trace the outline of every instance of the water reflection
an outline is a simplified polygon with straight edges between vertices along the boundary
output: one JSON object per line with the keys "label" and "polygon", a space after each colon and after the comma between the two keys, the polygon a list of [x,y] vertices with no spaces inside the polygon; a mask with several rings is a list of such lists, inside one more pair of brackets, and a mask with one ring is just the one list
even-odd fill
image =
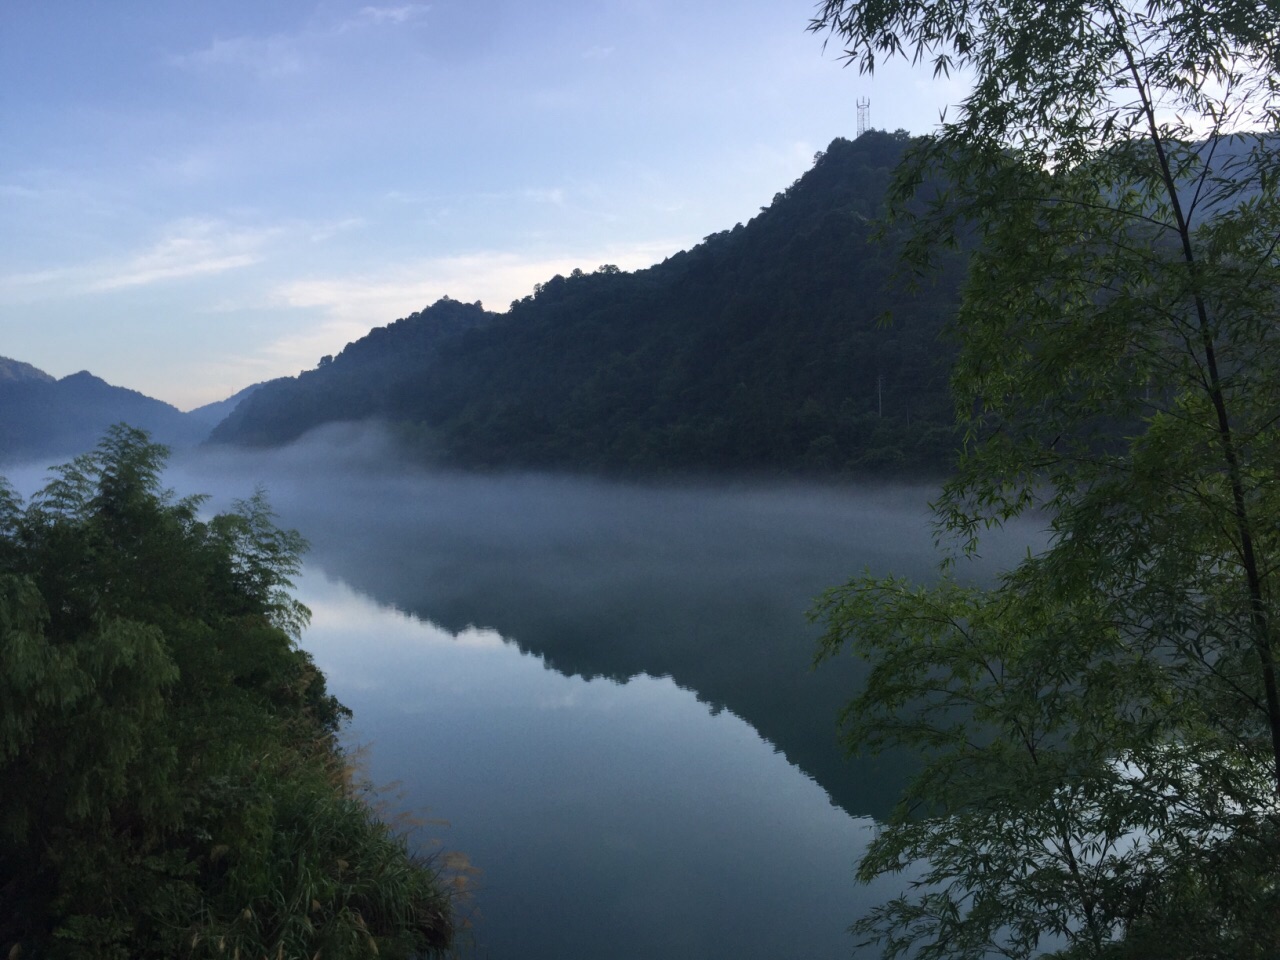
{"label": "water reflection", "polygon": [[[302,598],[317,611],[306,641],[357,718],[352,736],[371,743],[375,779],[401,779],[409,802],[453,823],[444,839],[483,868],[476,953],[494,957],[848,957],[847,924],[895,890],[856,888],[852,871],[874,821],[895,800],[911,758],[849,762],[836,742],[836,715],[861,682],[861,665],[850,658],[809,669],[817,634],[804,615],[817,593],[863,569],[928,579],[936,567],[926,488],[636,487],[544,476],[483,477],[397,468],[358,434],[347,440],[251,456],[207,456],[186,464],[182,489],[246,492],[245,476],[264,481],[283,521],[313,542]],[[1016,535],[989,557],[997,565],[1024,550]]]}
{"label": "water reflection", "polygon": [[[370,772],[376,781],[401,780],[405,804],[452,822],[442,839],[481,867],[475,955],[494,958],[759,958],[849,956],[848,922],[896,890],[855,887],[852,870],[875,822],[896,797],[911,758],[849,763],[836,742],[835,715],[861,683],[861,665],[848,659],[809,669],[817,631],[803,616],[817,593],[863,569],[928,579],[936,557],[926,509],[930,488],[636,487],[543,476],[481,477],[401,468],[362,432],[264,454],[203,453],[176,466],[168,479],[182,492],[211,491],[215,508],[264,482],[284,524],[298,528],[314,544],[300,596],[316,613],[306,639],[340,698],[355,710],[354,740],[371,743]],[[1022,551],[1017,534],[989,557],[998,565]]]}
{"label": "water reflection", "polygon": [[479,866],[474,953],[483,957],[750,958],[849,956],[851,943],[845,928],[860,903],[885,891],[858,891],[851,871],[873,824],[844,814],[741,719],[726,710],[716,715],[670,680],[639,677],[628,682],[563,676],[483,630],[453,634],[371,602],[341,583],[309,572],[301,593],[316,615],[306,640],[340,696],[357,713],[352,737],[372,745],[368,758],[374,780],[398,779],[404,799],[451,823],[426,829]]}
{"label": "water reflection", "polygon": [[472,625],[492,628],[564,675],[621,680],[642,675],[669,676],[709,704],[739,714],[828,791],[836,802],[854,815],[877,815],[888,809],[900,786],[901,772],[892,766],[867,770],[850,767],[836,741],[837,712],[860,682],[861,665],[850,659],[810,669],[817,631],[804,618],[815,595],[865,566],[921,576],[928,572],[933,538],[924,519],[925,490],[866,492],[859,496],[839,490],[654,490],[565,481],[552,478],[490,479],[434,475],[407,483],[401,478],[368,478],[358,486],[348,481],[342,510],[311,485],[280,500],[283,517],[313,540],[312,561],[375,599],[456,632]]}

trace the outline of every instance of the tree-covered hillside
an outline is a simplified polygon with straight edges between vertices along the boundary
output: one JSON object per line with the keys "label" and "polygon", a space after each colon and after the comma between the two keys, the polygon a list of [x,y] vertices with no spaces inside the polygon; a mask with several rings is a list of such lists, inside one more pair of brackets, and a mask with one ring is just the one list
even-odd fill
{"label": "tree-covered hillside", "polygon": [[261,389],[213,432],[217,442],[281,444],[324,422],[378,418],[409,425],[405,432],[448,462],[487,467],[528,466],[605,470],[686,471],[730,469],[773,472],[942,471],[956,443],[946,381],[953,353],[939,334],[952,315],[964,257],[955,253],[932,285],[915,292],[894,277],[898,259],[894,236],[871,242],[891,174],[908,142],[906,135],[871,132],[854,141],[836,139],[807,172],[756,217],[646,270],[628,274],[609,266],[551,278],[501,316],[449,299],[370,334],[313,370]]}
{"label": "tree-covered hillside", "polygon": [[377,329],[347,347],[336,357],[322,357],[317,368],[294,377],[269,381],[245,398],[211,434],[212,440],[253,445],[271,445],[287,442],[320,425],[331,422],[380,418],[401,421],[405,416],[398,408],[398,398],[408,387],[436,374],[442,366],[442,350],[462,333],[491,322],[496,317],[479,306],[445,299],[424,311]]}

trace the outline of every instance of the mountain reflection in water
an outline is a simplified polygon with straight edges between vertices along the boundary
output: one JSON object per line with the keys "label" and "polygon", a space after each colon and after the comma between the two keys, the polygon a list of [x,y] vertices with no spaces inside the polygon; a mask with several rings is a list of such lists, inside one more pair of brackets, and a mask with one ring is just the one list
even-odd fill
{"label": "mountain reflection in water", "polygon": [[864,569],[928,579],[937,563],[925,487],[862,489],[792,486],[637,486],[544,476],[480,476],[393,468],[354,454],[344,469],[337,448],[328,448],[323,469],[309,469],[305,449],[188,464],[192,489],[208,489],[214,476],[261,478],[284,524],[298,528],[312,543],[302,597],[317,613],[304,641],[329,675],[333,691],[357,713],[352,738],[369,743],[373,778],[402,780],[403,802],[451,824],[422,834],[464,851],[478,867],[476,954],[495,957],[847,957],[853,944],[845,929],[865,905],[893,891],[856,888],[852,871],[877,815],[884,815],[900,788],[909,758],[848,761],[836,740],[836,715],[858,685],[862,665],[850,657],[810,669],[817,629],[804,618],[815,595]]}

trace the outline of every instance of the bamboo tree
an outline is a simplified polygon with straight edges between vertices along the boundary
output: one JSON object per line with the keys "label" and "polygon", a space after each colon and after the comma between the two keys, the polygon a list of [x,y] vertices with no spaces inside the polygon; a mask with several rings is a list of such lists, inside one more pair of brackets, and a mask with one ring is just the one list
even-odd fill
{"label": "bamboo tree", "polygon": [[[865,577],[827,595],[817,613],[828,622],[822,657],[849,645],[874,663],[869,685],[849,707],[846,734],[856,748],[903,746],[926,750],[926,768],[860,867],[863,879],[914,864],[924,885],[860,921],[858,928],[893,954],[919,950],[923,956],[1274,956],[1280,948],[1280,703],[1276,682],[1277,572],[1280,567],[1280,330],[1280,194],[1280,7],[1272,3],[1076,0],[1030,4],[953,0],[826,0],[811,26],[832,33],[865,71],[881,56],[905,56],[972,77],[974,92],[898,172],[895,213],[916,223],[908,264],[923,270],[937,247],[973,231],[980,240],[955,328],[962,350],[953,381],[967,449],[937,505],[941,533],[958,537],[935,589]],[[948,577],[985,528],[1021,516],[1044,518],[1049,543],[987,591],[960,587]],[[937,195],[918,197],[922,183],[944,183]]]}
{"label": "bamboo tree", "polygon": [[0,479],[0,929],[0,955],[75,960],[195,957],[419,957],[446,954],[453,932],[451,899],[431,864],[411,852],[406,838],[376,816],[335,735],[349,711],[327,692],[323,675],[296,642],[309,611],[288,593],[305,545],[298,533],[277,528],[261,491],[226,514],[200,519],[201,497],[178,500],[160,486],[167,451],[137,430],[118,424],[95,450],[56,470],[53,479],[25,506]]}

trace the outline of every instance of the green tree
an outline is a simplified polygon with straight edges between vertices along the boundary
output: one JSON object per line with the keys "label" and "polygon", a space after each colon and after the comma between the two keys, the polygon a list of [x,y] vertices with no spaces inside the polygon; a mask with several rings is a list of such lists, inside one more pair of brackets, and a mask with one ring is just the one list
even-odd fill
{"label": "green tree", "polygon": [[[941,583],[928,588],[868,576],[828,593],[815,612],[828,625],[820,657],[850,646],[873,663],[869,681],[844,718],[851,747],[920,749],[925,766],[859,867],[863,879],[906,868],[916,872],[910,891],[858,921],[856,929],[891,955],[1131,957],[1275,957],[1280,949],[1280,713],[1275,664],[1280,617],[1280,326],[1280,195],[1280,5],[1229,0],[1051,0],[1035,4],[948,0],[825,0],[811,27],[831,33],[864,71],[895,55],[972,78],[973,92],[898,171],[894,205],[916,227],[907,262],[924,269],[938,246],[975,233],[982,247],[973,258],[955,331],[962,348],[952,381],[967,448],[937,504],[941,538],[950,544]],[[1049,544],[985,590],[961,585],[954,566],[987,528],[1021,516],[1044,519]],[[921,183],[946,183],[935,196],[917,197]]]}
{"label": "green tree", "polygon": [[347,710],[326,692],[323,676],[295,641],[309,614],[288,592],[305,544],[296,533],[278,529],[260,491],[229,513],[201,520],[201,498],[176,499],[160,485],[166,451],[140,431],[117,425],[93,452],[57,469],[53,480],[25,506],[0,480],[0,929],[0,953],[12,957],[97,958],[424,955],[445,949],[451,930],[449,903],[431,870],[367,807],[335,738]]}

